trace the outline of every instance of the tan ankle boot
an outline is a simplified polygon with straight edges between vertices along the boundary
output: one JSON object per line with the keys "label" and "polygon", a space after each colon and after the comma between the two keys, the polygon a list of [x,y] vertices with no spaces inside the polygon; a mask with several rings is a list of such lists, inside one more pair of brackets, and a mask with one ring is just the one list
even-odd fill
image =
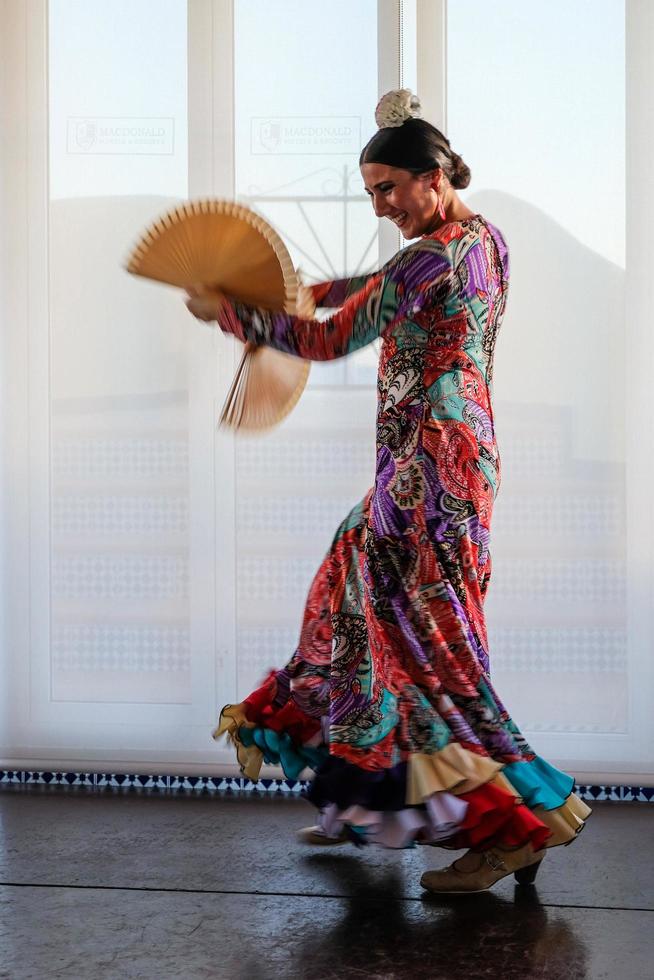
{"label": "tan ankle boot", "polygon": [[425,872],[420,883],[423,888],[433,893],[472,893],[486,890],[502,878],[513,872],[519,884],[531,884],[545,853],[545,849],[536,852],[528,844],[514,850],[505,850],[495,846],[483,852],[469,851],[446,868]]}
{"label": "tan ankle boot", "polygon": [[344,827],[338,836],[328,836],[319,825],[299,829],[296,833],[298,840],[303,843],[314,846],[331,846],[348,843],[349,839],[347,832]]}

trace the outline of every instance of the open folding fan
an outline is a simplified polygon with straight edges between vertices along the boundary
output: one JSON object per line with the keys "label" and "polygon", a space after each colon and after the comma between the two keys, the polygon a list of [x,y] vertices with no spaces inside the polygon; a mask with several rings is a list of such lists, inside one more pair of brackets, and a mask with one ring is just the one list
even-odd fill
{"label": "open folding fan", "polygon": [[[263,218],[244,206],[221,200],[200,200],[186,203],[164,214],[147,229],[130,255],[126,267],[130,273],[184,288],[197,283],[219,289],[231,298],[276,312],[283,310],[294,313],[298,287],[298,280],[286,247],[273,229]],[[247,343],[220,417],[220,422],[237,429],[265,429],[277,424],[292,410],[306,385],[310,364],[270,348]]]}

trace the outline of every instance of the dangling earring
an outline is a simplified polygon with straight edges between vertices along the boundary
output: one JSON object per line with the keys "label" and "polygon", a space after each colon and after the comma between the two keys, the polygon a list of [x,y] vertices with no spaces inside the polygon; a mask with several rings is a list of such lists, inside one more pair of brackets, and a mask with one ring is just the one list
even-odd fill
{"label": "dangling earring", "polygon": [[439,194],[438,199],[438,213],[442,221],[446,221],[446,214],[443,201]]}

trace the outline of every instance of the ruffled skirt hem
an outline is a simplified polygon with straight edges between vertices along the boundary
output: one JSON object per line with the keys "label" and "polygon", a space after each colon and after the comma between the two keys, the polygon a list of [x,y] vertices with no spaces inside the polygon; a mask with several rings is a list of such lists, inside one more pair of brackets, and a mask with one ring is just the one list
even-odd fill
{"label": "ruffled skirt hem", "polygon": [[518,848],[529,842],[534,850],[571,843],[582,830],[590,809],[574,793],[555,811],[530,810],[518,801],[510,804],[487,791],[483,793],[476,791],[469,800],[449,794],[435,794],[420,805],[393,811],[373,811],[356,804],[342,810],[332,802],[320,812],[318,825],[326,836],[337,838],[346,830],[354,844],[375,844],[392,849],[404,849],[416,843],[453,849],[464,848],[483,850],[495,844],[508,848]]}
{"label": "ruffled skirt hem", "polygon": [[369,771],[330,754],[321,739],[319,726],[293,706],[281,726],[277,712],[276,730],[234,716],[232,705],[224,708],[213,738],[226,734],[234,745],[243,774],[256,782],[263,762],[281,765],[288,778],[296,779],[306,767],[316,771],[306,796],[320,810],[319,826],[328,837],[339,837],[345,830],[356,844],[374,843],[389,848],[405,848],[417,843],[453,848],[483,849],[496,845],[514,849],[530,842],[534,850],[571,842],[582,829],[591,809],[572,792],[574,780],[537,756],[524,761],[505,764],[470,751],[454,741],[432,755],[412,753],[407,760],[389,769]]}

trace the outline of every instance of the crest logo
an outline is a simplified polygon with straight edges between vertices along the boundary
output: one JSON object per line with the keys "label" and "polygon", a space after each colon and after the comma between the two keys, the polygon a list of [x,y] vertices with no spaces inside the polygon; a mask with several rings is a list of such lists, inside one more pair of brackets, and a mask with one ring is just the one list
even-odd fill
{"label": "crest logo", "polygon": [[89,120],[81,120],[75,122],[73,130],[73,139],[76,146],[82,151],[89,151],[93,146],[97,137],[97,127],[95,123]]}
{"label": "crest logo", "polygon": [[259,139],[260,144],[267,150],[271,152],[278,148],[282,140],[282,127],[281,123],[273,121],[263,121],[260,126]]}

